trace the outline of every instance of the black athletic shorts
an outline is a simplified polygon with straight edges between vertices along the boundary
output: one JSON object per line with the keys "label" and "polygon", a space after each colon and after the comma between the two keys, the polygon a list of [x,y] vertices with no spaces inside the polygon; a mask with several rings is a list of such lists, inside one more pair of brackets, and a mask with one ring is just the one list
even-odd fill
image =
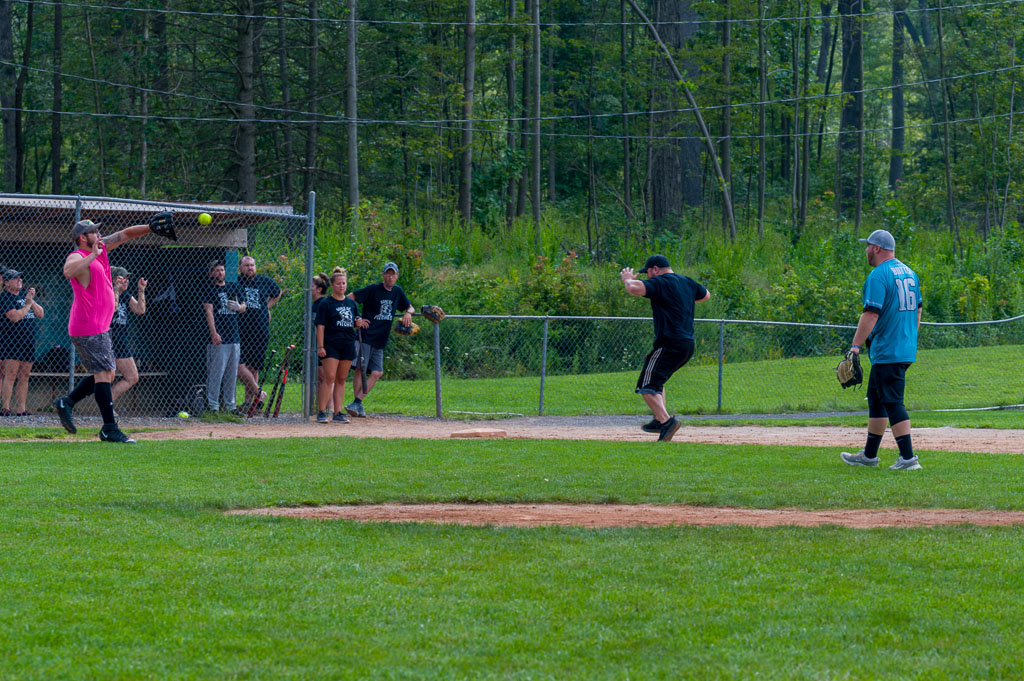
{"label": "black athletic shorts", "polygon": [[326,358],[336,359],[342,361],[353,361],[356,357],[356,350],[355,341],[342,341],[337,343],[325,343],[324,347],[326,354]]}
{"label": "black athletic shorts", "polygon": [[664,346],[655,348],[646,356],[636,387],[635,392],[643,394],[661,394],[664,389],[664,384],[674,373],[691,359],[694,353],[694,340],[689,340],[672,347]]}
{"label": "black athletic shorts", "polygon": [[269,339],[267,334],[256,333],[249,335],[243,334],[241,338],[240,347],[240,364],[244,364],[251,369],[257,371],[263,371]]}
{"label": "black athletic shorts", "polygon": [[120,331],[115,331],[112,325],[110,332],[110,336],[112,348],[115,359],[125,359],[132,358],[133,354],[129,343],[127,333]]}
{"label": "black athletic shorts", "polygon": [[873,405],[878,409],[885,404],[904,404],[905,375],[910,363],[894,363],[892,364],[872,364],[870,370],[867,389],[867,397],[870,410]]}
{"label": "black athletic shorts", "polygon": [[4,346],[1,359],[13,360],[19,362],[34,362],[35,350],[35,346],[34,341],[18,338],[8,341]]}

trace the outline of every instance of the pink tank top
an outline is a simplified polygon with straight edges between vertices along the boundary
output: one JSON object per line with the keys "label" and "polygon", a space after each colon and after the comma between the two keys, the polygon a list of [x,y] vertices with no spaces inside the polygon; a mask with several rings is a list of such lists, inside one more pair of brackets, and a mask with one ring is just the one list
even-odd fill
{"label": "pink tank top", "polygon": [[[69,279],[73,290],[74,298],[70,312],[68,327],[69,336],[78,337],[96,335],[108,331],[116,306],[109,261],[106,247],[102,246],[101,254],[89,264],[90,277],[88,286],[83,288],[76,278]],[[76,252],[87,258],[92,252],[81,249]]]}

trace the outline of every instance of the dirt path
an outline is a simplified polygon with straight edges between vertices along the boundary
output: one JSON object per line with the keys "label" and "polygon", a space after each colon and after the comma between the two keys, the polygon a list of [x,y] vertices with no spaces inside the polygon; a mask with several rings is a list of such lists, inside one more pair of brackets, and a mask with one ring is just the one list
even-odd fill
{"label": "dirt path", "polygon": [[268,508],[228,511],[229,515],[256,515],[328,520],[345,519],[366,522],[412,522],[461,525],[533,527],[555,525],[595,528],[684,525],[695,526],[738,525],[757,527],[838,525],[856,529],[891,527],[927,527],[966,524],[989,526],[1024,525],[1024,511],[982,511],[951,509],[860,509],[809,511],[790,509],[753,509],[675,505],[517,504],[502,505],[464,504],[387,505],[332,506],[289,508]]}
{"label": "dirt path", "polygon": [[[549,417],[519,418],[496,421],[447,421],[393,417],[354,419],[351,424],[318,424],[314,422],[227,424],[187,424],[179,428],[139,433],[138,438],[145,441],[166,440],[320,437],[360,437],[448,439],[453,431],[469,428],[495,428],[504,430],[511,439],[599,440],[608,441],[640,442],[653,440],[653,436],[639,431],[640,417],[567,417],[563,419]],[[767,427],[753,426],[683,426],[669,446],[685,443],[819,446],[855,450],[863,446],[866,429],[831,426]],[[1024,430],[946,428],[914,428],[913,435],[915,449],[988,453],[1009,453],[1024,454]],[[891,434],[887,432],[882,447],[896,449]]]}

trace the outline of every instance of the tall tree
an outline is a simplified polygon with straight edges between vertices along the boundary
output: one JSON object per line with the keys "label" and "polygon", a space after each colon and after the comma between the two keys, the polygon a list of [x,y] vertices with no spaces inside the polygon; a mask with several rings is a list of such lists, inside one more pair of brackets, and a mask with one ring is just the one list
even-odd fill
{"label": "tall tree", "polygon": [[17,158],[16,151],[16,121],[15,100],[16,78],[14,64],[13,27],[12,4],[11,0],[0,0],[0,60],[6,63],[0,64],[0,108],[2,112],[3,140],[3,188],[6,193],[16,191]]}
{"label": "tall tree", "polygon": [[904,77],[903,66],[905,38],[904,21],[907,0],[893,0],[892,34],[891,99],[891,119],[892,123],[888,180],[890,191],[896,193],[903,178],[905,135],[905,106],[903,86]]}
{"label": "tall tree", "polygon": [[464,223],[469,224],[472,217],[473,148],[473,104],[476,62],[476,0],[466,0],[466,11],[463,96],[462,109],[462,127],[459,198],[459,212]]}
{"label": "tall tree", "polygon": [[[319,88],[320,84],[319,73],[319,11],[318,0],[309,0],[309,48],[307,66],[306,108],[309,113],[309,121],[306,132],[306,142],[303,178],[303,202],[308,201],[308,196],[316,187],[318,128]],[[346,105],[346,116],[350,118],[348,125],[352,126],[351,114]]]}
{"label": "tall tree", "polygon": [[842,105],[840,115],[840,132],[837,145],[837,188],[836,192],[837,210],[841,215],[857,209],[859,183],[857,169],[860,132],[863,128],[863,87],[862,54],[863,45],[862,0],[838,0],[838,7],[842,20]]}
{"label": "tall tree", "polygon": [[61,154],[63,141],[62,130],[61,112],[63,108],[63,80],[61,75],[63,59],[63,3],[58,1],[54,3],[53,50],[52,105],[50,147],[51,193],[56,194],[62,193]]}
{"label": "tall tree", "polygon": [[[348,34],[346,55],[347,89],[346,99],[347,135],[348,188],[348,200],[351,219],[357,222],[359,215],[359,186],[360,178],[358,158],[357,91],[358,82],[357,48],[357,0],[348,0]],[[315,40],[318,46],[318,36]]]}
{"label": "tall tree", "polygon": [[33,40],[34,30],[35,3],[30,0],[27,4],[27,12],[22,61],[14,93],[15,119],[15,185],[14,192],[24,192],[24,184],[26,149],[23,111],[24,95],[28,82],[29,64],[31,60],[31,48]]}
{"label": "tall tree", "polygon": [[[507,46],[506,79],[506,99],[508,115],[506,139],[506,155],[510,159],[515,157],[516,138],[515,133],[517,113],[516,70],[516,58],[517,54],[516,41],[517,32],[515,28],[518,0],[508,0],[508,20],[511,26],[508,32]],[[512,221],[516,214],[517,180],[515,173],[509,172],[505,190],[505,213],[507,225],[511,225]]]}
{"label": "tall tree", "polygon": [[627,66],[627,51],[626,0],[620,0],[620,34],[619,67],[620,89],[620,109],[622,113],[623,139],[623,202],[626,220],[633,220],[632,201],[631,143],[628,111]]}
{"label": "tall tree", "polygon": [[[732,182],[731,163],[731,140],[732,136],[731,103],[731,97],[732,75],[731,71],[732,41],[730,8],[728,0],[724,0],[725,19],[722,23],[722,70],[723,92],[724,97],[722,113],[722,127],[723,139],[721,145],[721,161],[722,171],[726,184],[731,186]],[[730,222],[727,211],[722,210],[722,226],[730,240],[736,240],[735,221]]]}
{"label": "tall tree", "polygon": [[[288,110],[292,108],[291,97],[291,76],[288,63],[288,44],[285,25],[285,7],[284,0],[277,0],[278,61],[278,69],[283,109]],[[293,200],[292,176],[293,172],[293,127],[289,122],[283,125],[283,142],[281,153],[283,171],[281,179],[281,201],[287,203]]]}
{"label": "tall tree", "polygon": [[256,186],[255,173],[256,161],[255,90],[254,86],[256,42],[257,38],[255,17],[257,13],[255,0],[239,0],[239,13],[236,18],[237,42],[236,70],[237,80],[237,99],[234,108],[237,121],[234,150],[235,177],[234,200],[252,203],[256,202]]}
{"label": "tall tree", "polygon": [[541,45],[540,18],[540,0],[533,0],[531,5],[532,11],[532,36],[533,94],[532,103],[533,129],[532,160],[533,164],[532,175],[533,182],[532,193],[533,220],[535,232],[535,247],[539,253],[541,244],[540,223],[542,197],[541,192]]}

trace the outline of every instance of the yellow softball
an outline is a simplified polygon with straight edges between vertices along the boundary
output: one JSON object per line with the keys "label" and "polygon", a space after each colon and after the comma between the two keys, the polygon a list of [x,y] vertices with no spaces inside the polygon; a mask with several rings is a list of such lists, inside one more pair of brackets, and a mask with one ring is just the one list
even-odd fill
{"label": "yellow softball", "polygon": [[199,214],[198,219],[199,224],[203,226],[209,225],[212,221],[212,216],[206,212]]}

